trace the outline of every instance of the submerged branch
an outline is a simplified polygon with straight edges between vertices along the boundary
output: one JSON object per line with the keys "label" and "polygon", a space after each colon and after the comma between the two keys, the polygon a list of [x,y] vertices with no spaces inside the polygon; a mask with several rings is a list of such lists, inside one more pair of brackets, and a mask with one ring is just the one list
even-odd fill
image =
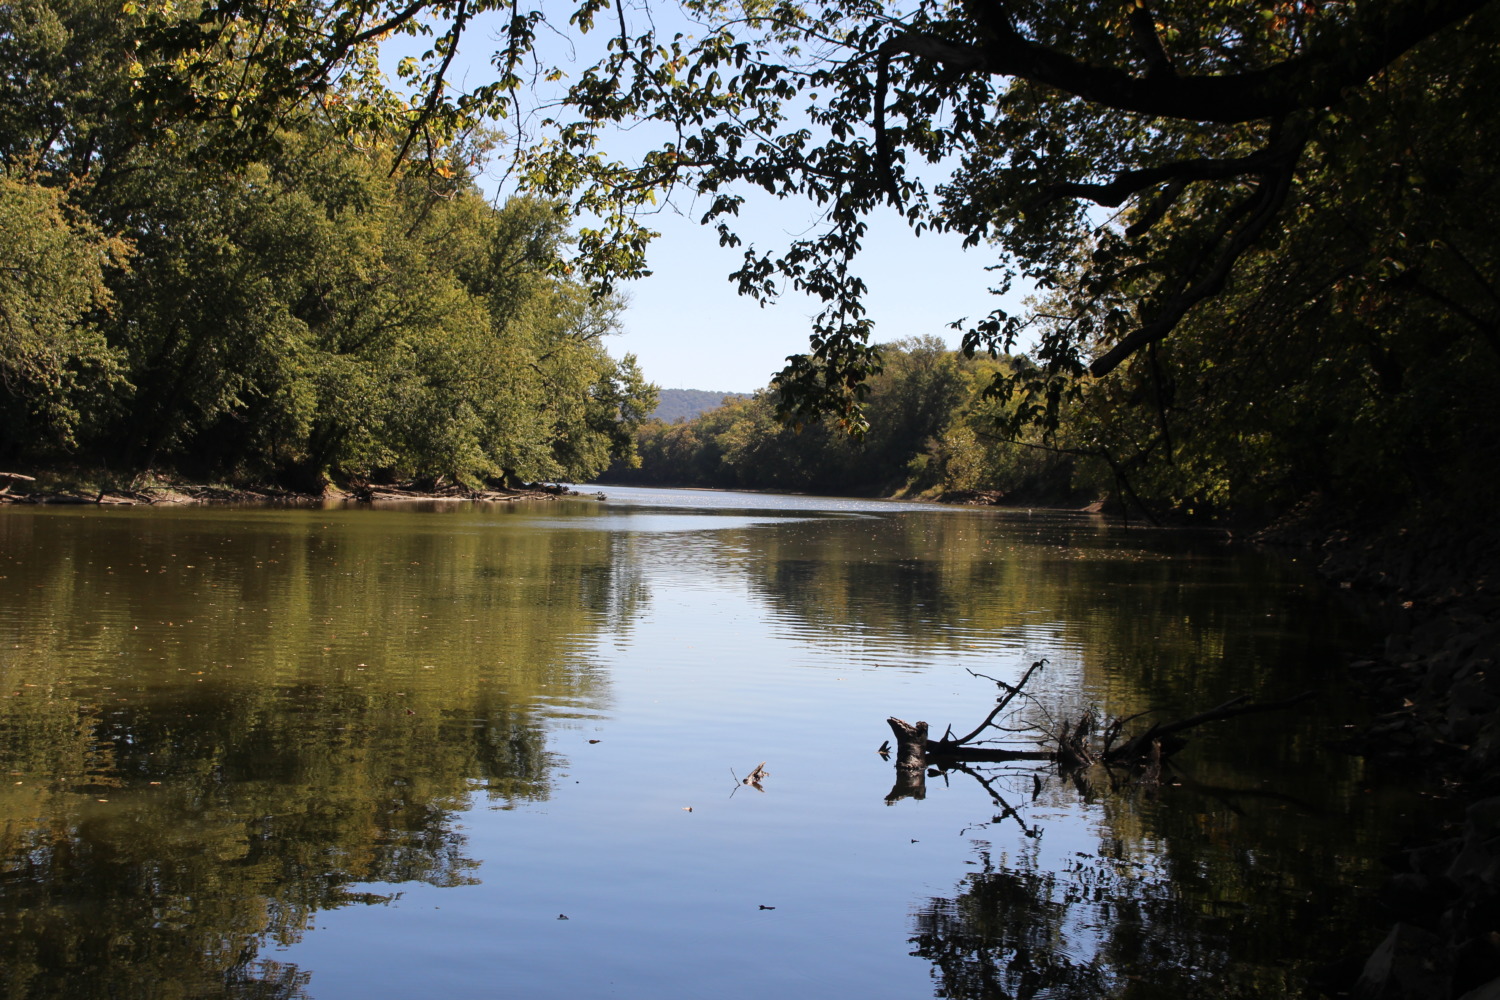
{"label": "submerged branch", "polygon": [[[1248,714],[1284,709],[1312,698],[1313,691],[1275,702],[1247,703],[1247,696],[1236,697],[1210,709],[1172,722],[1154,723],[1135,736],[1117,744],[1124,727],[1149,712],[1101,722],[1091,710],[1050,732],[1037,725],[1029,728],[1034,738],[1051,745],[1048,749],[1025,750],[976,745],[974,741],[989,728],[1001,729],[993,721],[1015,698],[1025,694],[1024,687],[1047,661],[1038,659],[1014,685],[988,677],[1006,692],[979,725],[962,738],[951,739],[951,727],[942,740],[929,740],[927,722],[909,723],[891,716],[887,721],[897,741],[896,784],[887,798],[888,803],[905,797],[925,798],[925,776],[929,762],[941,768],[965,770],[965,762],[1046,761],[1070,771],[1095,764],[1132,769],[1150,784],[1159,780],[1161,764],[1187,745],[1180,735],[1199,726]],[[1000,730],[1007,732],[1025,732],[1029,730]]]}

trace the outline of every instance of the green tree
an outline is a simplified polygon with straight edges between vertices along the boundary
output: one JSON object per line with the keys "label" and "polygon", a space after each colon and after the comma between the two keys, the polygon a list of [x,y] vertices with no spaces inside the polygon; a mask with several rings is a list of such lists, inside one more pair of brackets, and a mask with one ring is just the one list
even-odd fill
{"label": "green tree", "polygon": [[[1340,4],[1065,2],[864,4],[690,3],[691,34],[619,12],[598,25],[613,36],[607,55],[559,91],[529,91],[519,80],[545,15],[539,7],[517,7],[502,36],[495,84],[461,96],[441,82],[458,36],[490,2],[440,0],[416,4],[330,3],[319,51],[334,55],[375,29],[416,30],[417,13],[430,16],[435,44],[407,73],[426,95],[408,120],[415,130],[483,106],[533,123],[540,141],[524,153],[519,174],[542,193],[569,196],[603,221],[581,240],[594,274],[638,274],[645,231],[630,211],[665,191],[691,191],[728,245],[747,188],[822,205],[827,226],[785,247],[749,249],[735,278],[743,292],[768,299],[791,287],[824,301],[809,350],[776,378],[778,410],[808,426],[830,409],[856,429],[880,364],[856,262],[870,213],[893,207],[918,231],[944,229],[997,253],[1000,289],[1020,277],[1060,296],[1063,320],[997,311],[965,330],[970,351],[1010,352],[1034,334],[1029,364],[999,372],[998,390],[1022,396],[1012,421],[1084,419],[1054,444],[1084,453],[1150,505],[1221,509],[1242,497],[1274,504],[1331,476],[1306,444],[1308,427],[1336,436],[1350,474],[1399,466],[1450,469],[1461,443],[1494,440],[1490,362],[1469,349],[1493,351],[1496,274],[1482,243],[1466,242],[1462,223],[1431,226],[1458,205],[1484,204],[1489,167],[1473,164],[1473,201],[1453,197],[1454,185],[1421,164],[1468,164],[1462,144],[1487,129],[1485,104],[1464,80],[1484,80],[1495,59],[1495,5],[1484,0],[1405,0]],[[1257,338],[1226,330],[1212,299],[1240,317],[1279,318],[1286,359],[1308,376],[1279,377]],[[600,153],[611,128],[644,120],[661,128],[661,145],[630,165]],[[1384,406],[1320,388],[1353,380],[1425,395]],[[1234,427],[1225,387],[1233,383],[1282,416]],[[1422,327],[1459,346],[1444,365],[1425,369]],[[590,31],[604,5],[590,0],[574,10],[570,24]],[[1326,337],[1309,332],[1318,301],[1339,315]],[[1371,324],[1383,294],[1399,299],[1401,317]],[[1255,283],[1289,278],[1290,291],[1253,301]],[[1273,470],[1278,487],[1264,489],[1257,469]],[[1287,247],[1308,255],[1274,267]]]}
{"label": "green tree", "polygon": [[126,387],[119,353],[106,342],[98,326],[112,303],[105,273],[124,264],[128,244],[104,234],[67,204],[65,190],[42,186],[35,178],[0,175],[0,454],[9,454],[43,445],[67,447],[96,426]]}
{"label": "green tree", "polygon": [[[1332,5],[1162,2],[943,4],[921,0],[899,8],[837,0],[811,9],[772,1],[741,8],[693,0],[691,33],[585,0],[571,12],[568,30],[610,32],[607,55],[563,82],[537,45],[547,14],[538,6],[504,6],[493,80],[465,92],[446,81],[460,39],[496,0],[229,0],[183,5],[141,0],[105,22],[79,0],[35,0],[7,6],[0,44],[13,59],[5,84],[18,99],[0,123],[6,163],[40,157],[60,176],[123,171],[143,144],[157,155],[198,128],[213,132],[192,154],[223,171],[266,160],[299,115],[317,111],[339,135],[377,137],[395,175],[436,182],[475,163],[472,130],[489,114],[518,124],[516,177],[544,197],[567,197],[597,220],[578,233],[582,280],[640,275],[648,233],[633,211],[665,193],[691,192],[728,245],[747,188],[821,204],[828,224],[787,247],[750,249],[735,277],[744,292],[767,299],[791,286],[825,302],[810,345],[775,381],[777,409],[807,425],[827,410],[855,429],[882,356],[870,343],[857,258],[871,213],[893,207],[917,230],[943,229],[996,253],[1000,289],[1023,277],[1066,304],[1052,318],[995,313],[965,330],[967,349],[1003,353],[1034,333],[1031,363],[999,372],[998,389],[1022,396],[1012,416],[1056,426],[1075,403],[1093,421],[1078,432],[1080,447],[1165,505],[1220,506],[1238,496],[1281,498],[1317,482],[1321,463],[1286,428],[1327,428],[1346,439],[1349,473],[1410,466],[1401,488],[1432,489],[1421,463],[1443,471],[1468,443],[1493,440],[1492,385],[1497,282],[1484,226],[1455,216],[1455,206],[1488,204],[1489,167],[1472,155],[1492,129],[1483,88],[1495,63],[1495,5],[1484,0],[1402,0]],[[416,97],[406,102],[379,83],[373,46],[390,33],[431,37],[431,47],[399,70]],[[1236,378],[1247,393],[1277,400],[1245,435],[1211,416]],[[664,140],[629,165],[600,152],[611,128],[646,121]],[[457,436],[439,446],[417,421],[410,430],[457,467],[497,450]],[[1266,317],[1278,317],[1297,391],[1264,360]],[[1398,398],[1381,403],[1319,390],[1354,378]],[[470,425],[469,405],[448,396],[437,424]],[[1249,482],[1257,465],[1280,470],[1275,491]],[[1213,300],[1238,317],[1227,332]],[[1257,302],[1252,284],[1282,282]]]}
{"label": "green tree", "polygon": [[[335,45],[340,11],[329,5],[128,4],[120,17],[99,19],[97,5],[61,0],[30,0],[0,9],[0,49],[13,58],[5,85],[16,99],[0,119],[5,233],[16,230],[4,290],[9,345],[0,402],[15,414],[2,445],[13,453],[101,455],[130,471],[172,464],[206,474],[269,477],[315,491],[330,478],[589,478],[617,455],[627,460],[653,391],[632,360],[615,363],[602,348],[618,305],[567,274],[567,217],[555,204],[524,200],[492,208],[468,178],[493,141],[473,113],[462,116],[463,130],[424,123],[420,156],[397,119],[410,108],[381,83],[373,67],[375,35]],[[286,81],[306,69],[277,62],[312,56],[327,60],[322,84],[301,88]]]}
{"label": "green tree", "polygon": [[830,417],[796,428],[776,419],[776,393],[731,399],[693,420],[669,425],[656,421],[640,429],[638,449],[643,465],[637,474],[616,464],[610,475],[618,481],[817,490],[835,493],[935,494],[950,489],[1000,489],[1052,500],[1071,499],[1075,491],[1070,462],[1059,463],[1051,452],[1000,439],[993,431],[998,411],[1006,408],[985,393],[1001,362],[965,358],[933,338],[914,338],[880,346],[883,371],[870,379],[867,402],[868,428],[861,437],[851,437]]}
{"label": "green tree", "polygon": [[[1111,456],[1151,506],[1197,512],[1275,512],[1314,492],[1331,499],[1339,509],[1385,518],[1426,512],[1436,518],[1466,517],[1463,499],[1479,492],[1497,456],[1494,443],[1500,420],[1493,387],[1500,381],[1500,322],[1491,169],[1475,158],[1500,125],[1481,93],[1494,82],[1494,35],[1483,28],[1485,14],[1460,37],[1414,51],[1383,77],[1382,85],[1350,98],[1308,145],[1297,179],[1298,210],[1282,221],[1275,239],[1246,250],[1212,308],[1186,316],[1172,336],[1149,346],[1112,378],[1080,383],[1072,436]],[[1133,289],[1127,282],[1105,298],[1057,297],[1049,311],[1078,328],[1103,311],[1132,308]]]}

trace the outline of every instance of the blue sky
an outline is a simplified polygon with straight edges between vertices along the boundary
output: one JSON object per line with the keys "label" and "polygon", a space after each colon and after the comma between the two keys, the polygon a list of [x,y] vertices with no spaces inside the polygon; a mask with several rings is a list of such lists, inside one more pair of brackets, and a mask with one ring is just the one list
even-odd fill
{"label": "blue sky", "polygon": [[[622,334],[607,343],[612,355],[636,354],[647,377],[663,387],[749,391],[765,386],[787,355],[807,350],[808,329],[819,305],[805,297],[788,295],[765,308],[739,295],[726,276],[738,266],[741,251],[719,247],[716,232],[686,217],[663,215],[652,226],[663,234],[650,250],[651,277],[629,284]],[[928,234],[918,239],[894,213],[873,221],[860,265],[870,290],[868,305],[878,342],[920,335],[940,336],[956,347],[959,339],[947,324],[964,317],[977,318],[988,313],[995,305],[983,251],[964,252],[956,235]],[[768,198],[741,213],[751,221],[745,243],[768,247],[788,241],[810,227],[810,206]]]}
{"label": "blue sky", "polygon": [[[606,342],[612,356],[635,354],[647,378],[663,387],[748,392],[765,386],[789,354],[806,351],[809,326],[819,306],[805,297],[788,295],[766,308],[738,295],[726,276],[738,266],[743,250],[720,247],[714,229],[697,224],[702,206],[683,204],[665,207],[647,223],[661,234],[648,253],[652,276],[623,286],[627,302],[620,334]],[[919,239],[893,211],[872,220],[858,267],[870,290],[867,303],[877,343],[921,335],[939,336],[956,348],[959,336],[947,326],[955,320],[982,318],[998,304],[989,291],[994,279],[985,269],[995,258],[984,246],[965,252],[958,236],[926,233]],[[735,225],[746,246],[775,250],[818,226],[816,206],[744,191],[748,199]],[[478,20],[467,33],[448,76],[460,87],[488,82],[493,32]],[[382,62],[391,67],[401,55],[419,53],[426,45],[395,38],[382,49]],[[645,146],[643,136],[622,133],[608,153],[622,159]],[[499,190],[503,164],[497,164],[478,182],[493,197]],[[658,27],[663,28],[662,8],[652,11]],[[1019,294],[1008,298],[1008,308],[1019,308]],[[565,64],[567,60],[549,51],[549,58]]]}

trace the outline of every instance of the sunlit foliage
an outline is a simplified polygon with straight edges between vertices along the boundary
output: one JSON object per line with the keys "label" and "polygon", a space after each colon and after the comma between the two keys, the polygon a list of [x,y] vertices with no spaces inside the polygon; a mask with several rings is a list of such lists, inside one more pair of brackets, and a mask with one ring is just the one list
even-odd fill
{"label": "sunlit foliage", "polygon": [[647,423],[638,432],[639,471],[616,465],[608,474],[613,481],[847,493],[895,493],[930,496],[956,491],[994,491],[1022,501],[1088,502],[1108,489],[1107,465],[1089,453],[1069,448],[1071,425],[1046,436],[1031,428],[1014,437],[1000,433],[1015,407],[986,392],[997,374],[1011,370],[1015,361],[966,358],[934,338],[915,338],[879,346],[882,371],[868,380],[865,434],[853,438],[829,416],[798,427],[777,420],[777,394],[772,390],[747,398],[734,398],[690,421]]}
{"label": "sunlit foliage", "polygon": [[[169,467],[210,475],[268,478],[316,492],[330,479],[506,481],[591,477],[616,457],[629,462],[633,426],[651,408],[653,391],[632,361],[616,362],[602,348],[619,303],[570,277],[568,219],[555,203],[521,199],[492,208],[469,180],[469,170],[493,141],[484,132],[448,133],[420,159],[402,159],[409,136],[391,117],[405,103],[381,87],[362,50],[350,53],[337,80],[304,96],[281,92],[268,52],[298,44],[295,27],[266,20],[256,36],[263,48],[246,51],[245,27],[198,6],[132,5],[123,17],[100,18],[96,4],[33,1],[0,10],[0,45],[11,57],[11,102],[0,122],[0,223],[8,256],[0,293],[6,348],[0,402],[15,417],[0,428],[0,456],[101,462],[122,473]],[[234,73],[254,111],[223,89]],[[240,59],[210,63],[210,51]]]}

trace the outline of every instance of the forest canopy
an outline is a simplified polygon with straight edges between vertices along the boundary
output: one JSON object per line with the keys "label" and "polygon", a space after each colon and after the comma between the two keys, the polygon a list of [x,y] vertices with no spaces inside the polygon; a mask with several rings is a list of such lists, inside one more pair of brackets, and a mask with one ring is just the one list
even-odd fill
{"label": "forest canopy", "polygon": [[453,479],[464,482],[588,479],[633,448],[631,429],[654,406],[654,392],[631,359],[611,360],[600,340],[615,327],[619,302],[568,274],[569,215],[557,203],[520,197],[494,208],[475,187],[468,168],[493,139],[475,129],[415,165],[398,162],[407,134],[379,111],[405,105],[373,73],[347,72],[327,88],[276,99],[238,115],[226,86],[271,88],[282,68],[248,52],[238,64],[196,65],[191,50],[169,58],[165,32],[206,30],[218,23],[127,3],[122,13],[88,0],[31,0],[0,5],[0,60],[6,67],[0,155],[0,456],[93,462],[123,474],[166,467],[213,475],[259,478],[317,492],[327,480]]}
{"label": "forest canopy", "polygon": [[[99,265],[33,273],[5,288],[6,302],[50,304],[5,334],[30,347],[7,353],[8,406],[29,421],[27,440],[94,441],[135,456],[228,443],[258,461],[321,464],[334,452],[369,466],[400,443],[449,464],[508,468],[507,440],[455,373],[479,362],[480,314],[442,306],[443,347],[395,338],[444,372],[400,386],[400,428],[372,432],[371,416],[289,350],[307,326],[340,365],[398,329],[432,329],[418,307],[387,317],[338,268],[373,274],[340,250],[313,287],[250,267],[237,242],[283,227],[305,234],[299,276],[329,241],[390,250],[399,282],[429,309],[447,293],[485,304],[490,323],[562,323],[523,352],[483,357],[484,378],[538,367],[603,328],[612,282],[646,273],[647,209],[664,198],[706,206],[701,219],[736,247],[735,216],[752,190],[820,205],[824,226],[776,248],[748,247],[733,281],[763,301],[793,287],[824,302],[809,345],[773,382],[779,414],[805,426],[831,412],[848,428],[866,427],[861,405],[884,360],[864,309],[858,258],[871,212],[895,207],[916,231],[945,230],[993,257],[998,291],[1022,280],[1040,291],[1035,307],[1015,316],[1001,309],[961,325],[966,350],[1002,358],[990,385],[1012,434],[1067,431],[1064,447],[1107,465],[1120,488],[1165,507],[1285,506],[1313,491],[1350,503],[1427,506],[1477,491],[1500,449],[1494,178],[1496,17],[1493,0],[1355,0],[1349,3],[1107,0],[912,0],[906,3],[691,0],[671,7],[588,0],[562,11],[497,0],[130,0],[117,13],[74,0],[7,3],[0,38],[8,98],[0,138],[6,177],[48,222],[42,237]],[[498,154],[535,214],[561,203],[584,215],[565,271],[560,223],[536,270],[554,307],[503,309],[445,242],[472,193],[468,172]],[[612,418],[639,376],[615,371],[569,383],[590,386],[570,412],[541,418],[592,430],[542,448],[555,467],[629,440]],[[364,177],[296,193],[331,230],[255,213],[293,211],[286,185],[309,165],[301,148]],[[255,331],[225,329],[226,379],[199,380],[208,342],[191,334],[190,313],[257,317]],[[494,72],[466,90],[449,78],[460,41],[482,24]],[[565,64],[546,40],[593,33],[603,50],[594,63]],[[401,60],[394,85],[379,74],[378,44],[404,35],[427,51]],[[618,128],[642,126],[654,147],[630,160],[610,150]],[[197,254],[188,270],[152,271],[152,250]],[[148,217],[157,203],[203,223],[196,229]],[[200,273],[217,302],[182,296],[184,280]],[[204,172],[238,185],[208,195]],[[68,400],[97,391],[108,405],[79,407]],[[318,318],[356,302],[360,318]]]}

